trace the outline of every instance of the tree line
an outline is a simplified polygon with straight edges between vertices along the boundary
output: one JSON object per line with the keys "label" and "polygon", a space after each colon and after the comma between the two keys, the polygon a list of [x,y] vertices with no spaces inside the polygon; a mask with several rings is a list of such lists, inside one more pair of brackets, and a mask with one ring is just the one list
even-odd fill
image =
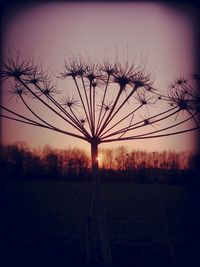
{"label": "tree line", "polygon": [[[136,182],[154,182],[155,179],[161,182],[170,182],[174,183],[179,182],[186,182],[191,178],[199,162],[199,155],[188,151],[182,152],[167,151],[157,152],[151,152],[136,150],[130,150],[125,147],[121,146],[114,149],[108,148],[101,149],[99,155],[100,174],[103,181]],[[27,144],[23,142],[18,142],[8,145],[1,145],[0,156],[0,161],[1,173],[6,177],[14,179],[36,179],[59,180],[87,181],[91,180],[91,164],[89,154],[84,150],[77,148],[55,149],[47,145],[43,148],[33,149],[29,148]]]}

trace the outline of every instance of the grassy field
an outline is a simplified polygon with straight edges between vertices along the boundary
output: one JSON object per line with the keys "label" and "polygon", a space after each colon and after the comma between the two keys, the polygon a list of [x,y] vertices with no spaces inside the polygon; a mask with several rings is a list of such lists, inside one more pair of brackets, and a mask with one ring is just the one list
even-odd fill
{"label": "grassy field", "polygon": [[[191,211],[191,190],[189,186],[156,185],[135,184],[105,183],[103,187],[104,200],[107,217],[108,230],[112,248],[114,266],[167,266],[187,266],[191,260],[189,250],[193,223]],[[13,266],[13,261],[23,266],[85,266],[85,218],[74,197],[73,190],[77,191],[82,204],[87,208],[91,195],[91,183],[80,183],[48,181],[10,181],[5,184],[4,196],[6,225],[4,233],[6,237],[4,245],[6,249],[5,256],[7,266]]]}

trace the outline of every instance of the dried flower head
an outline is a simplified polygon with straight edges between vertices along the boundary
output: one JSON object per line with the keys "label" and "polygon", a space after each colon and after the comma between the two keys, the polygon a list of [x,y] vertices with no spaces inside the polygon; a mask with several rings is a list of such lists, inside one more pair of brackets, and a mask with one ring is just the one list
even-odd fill
{"label": "dried flower head", "polygon": [[79,58],[80,59],[69,58],[68,61],[65,61],[64,70],[65,71],[61,73],[61,76],[62,78],[71,77],[74,79],[77,77],[83,77],[88,67],[86,63],[82,60]]}
{"label": "dried flower head", "polygon": [[79,106],[79,100],[77,99],[73,96],[70,97],[69,95],[67,96],[65,96],[61,101],[61,103],[64,107],[68,108],[72,109],[70,108],[75,108]]}
{"label": "dried flower head", "polygon": [[150,81],[150,74],[146,74],[142,71],[137,71],[139,72],[134,73],[132,77],[132,82],[134,85],[136,89],[142,87],[150,91],[153,88],[151,87],[153,83],[154,82]]}
{"label": "dried flower head", "polygon": [[47,82],[43,82],[42,86],[38,88],[40,88],[39,94],[38,92],[39,97],[40,95],[44,95],[48,97],[49,96],[54,96],[55,94],[59,94],[60,92],[60,91],[56,89],[55,85],[51,85],[49,81]]}
{"label": "dried flower head", "polygon": [[79,120],[82,125],[83,125],[87,122],[86,118],[80,118],[80,120]]}
{"label": "dried flower head", "polygon": [[146,91],[144,90],[142,91],[137,92],[137,96],[136,94],[135,98],[141,105],[149,105],[153,106],[156,102],[157,99]]}
{"label": "dried flower head", "polygon": [[120,88],[120,90],[125,90],[126,86],[128,85],[132,85],[132,79],[134,68],[134,66],[132,65],[130,66],[127,64],[124,66],[118,63],[116,68],[116,72],[113,75],[113,82],[119,84]]}
{"label": "dried flower head", "polygon": [[196,113],[199,113],[200,111],[200,103],[195,99],[190,96],[192,95],[186,94],[182,91],[180,91],[176,90],[176,91],[171,93],[169,96],[171,103],[171,105],[179,108],[179,110],[176,116],[175,120],[176,120],[180,112],[181,111],[185,111],[190,114],[193,119],[197,125],[199,125],[198,124],[195,118]]}
{"label": "dried flower head", "polygon": [[183,85],[187,83],[187,80],[183,78],[180,78],[175,81],[175,86],[179,86]]}
{"label": "dried flower head", "polygon": [[34,70],[33,60],[23,60],[21,57],[19,52],[15,55],[17,56],[13,59],[10,55],[8,58],[6,63],[3,63],[2,69],[0,71],[0,76],[4,79],[6,79],[10,77],[14,78],[15,80],[19,80],[22,76],[26,76],[33,72]]}
{"label": "dried flower head", "polygon": [[108,62],[103,62],[105,63],[101,64],[98,66],[99,70],[100,71],[107,74],[108,76],[113,75],[116,73],[117,69],[117,64],[115,63],[116,64],[111,64],[111,63],[107,61]]}
{"label": "dried flower head", "polygon": [[111,101],[107,103],[103,103],[103,110],[106,112],[110,110],[111,110],[112,106],[113,106],[113,102]]}
{"label": "dried flower head", "polygon": [[94,82],[98,80],[99,80],[101,76],[99,71],[98,66],[97,64],[89,64],[87,67],[87,71],[86,69],[84,77],[92,84],[96,83]]}
{"label": "dried flower head", "polygon": [[184,93],[184,92],[176,90],[176,91],[169,93],[169,98],[170,102],[174,107],[174,105],[178,107],[179,107],[180,110],[190,110],[191,108],[191,103],[192,103],[190,98],[187,96],[189,95]]}
{"label": "dried flower head", "polygon": [[140,116],[143,120],[143,124],[145,125],[149,125],[155,129],[157,130],[157,127],[155,125],[157,124],[153,121],[152,120],[150,114],[150,113],[146,114],[144,116]]}
{"label": "dried flower head", "polygon": [[8,95],[12,96],[10,97],[12,98],[16,96],[16,100],[19,100],[17,99],[23,95],[26,95],[26,97],[29,93],[22,85],[17,82],[16,82],[14,86],[11,86],[11,88],[8,92]]}
{"label": "dried flower head", "polygon": [[36,85],[40,83],[47,83],[49,82],[49,78],[47,74],[44,74],[44,73],[38,66],[36,67],[31,71],[33,72],[28,73],[24,79],[24,81],[31,84]]}

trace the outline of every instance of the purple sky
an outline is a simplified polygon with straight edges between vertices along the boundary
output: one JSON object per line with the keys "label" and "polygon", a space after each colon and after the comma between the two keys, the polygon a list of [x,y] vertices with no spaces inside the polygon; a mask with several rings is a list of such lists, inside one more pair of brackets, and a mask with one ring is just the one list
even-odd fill
{"label": "purple sky", "polygon": [[[121,60],[132,59],[140,64],[146,62],[147,68],[152,74],[157,88],[164,90],[177,78],[190,75],[195,69],[195,36],[191,12],[181,9],[177,10],[161,4],[149,3],[98,3],[54,3],[26,6],[15,8],[10,7],[4,15],[3,50],[5,57],[8,49],[19,49],[25,55],[32,55],[41,62],[46,70],[51,73],[54,81],[63,68],[63,60],[72,53],[80,53],[100,60],[106,55],[115,56],[116,46]],[[42,146],[49,144],[54,147],[78,146],[89,150],[88,144],[73,138],[48,131],[44,129],[34,128],[14,122],[3,120],[2,141],[6,143],[17,141],[25,141],[32,147]],[[142,141],[131,141],[124,143],[115,143],[107,146],[126,145],[132,148],[149,150],[148,151],[173,149],[178,151],[183,150],[195,150],[195,133],[188,133],[183,135]],[[14,99],[8,102],[8,98],[3,92],[3,101],[11,107],[22,109]],[[63,89],[66,85],[57,80],[57,86]]]}

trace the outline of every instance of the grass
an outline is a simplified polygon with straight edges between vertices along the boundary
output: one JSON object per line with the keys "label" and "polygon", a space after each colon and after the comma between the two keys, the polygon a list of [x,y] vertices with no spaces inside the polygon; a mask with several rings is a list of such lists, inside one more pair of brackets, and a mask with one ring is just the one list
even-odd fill
{"label": "grass", "polygon": [[[155,185],[119,183],[105,183],[103,186],[103,194],[107,217],[108,232],[111,242],[114,261],[116,266],[149,266],[151,262],[155,266],[173,266],[173,262],[171,257],[169,245],[172,245],[176,258],[175,266],[183,266],[190,258],[185,256],[188,255],[188,241],[190,237],[192,225],[191,210],[191,189],[189,186],[161,185],[157,189]],[[29,263],[29,267],[37,258],[40,264],[44,261],[49,264],[55,262],[56,266],[60,266],[64,263],[68,263],[68,266],[72,266],[76,263],[83,267],[85,260],[85,219],[80,208],[76,202],[73,191],[76,190],[83,205],[87,208],[90,200],[92,187],[90,183],[83,183],[58,181],[10,181],[6,183],[4,194],[4,200],[6,204],[5,215],[7,219],[6,224],[6,242],[7,252],[13,254],[16,261],[20,261],[21,265],[27,265],[25,254],[34,259]],[[39,265],[36,262],[32,266]]]}

